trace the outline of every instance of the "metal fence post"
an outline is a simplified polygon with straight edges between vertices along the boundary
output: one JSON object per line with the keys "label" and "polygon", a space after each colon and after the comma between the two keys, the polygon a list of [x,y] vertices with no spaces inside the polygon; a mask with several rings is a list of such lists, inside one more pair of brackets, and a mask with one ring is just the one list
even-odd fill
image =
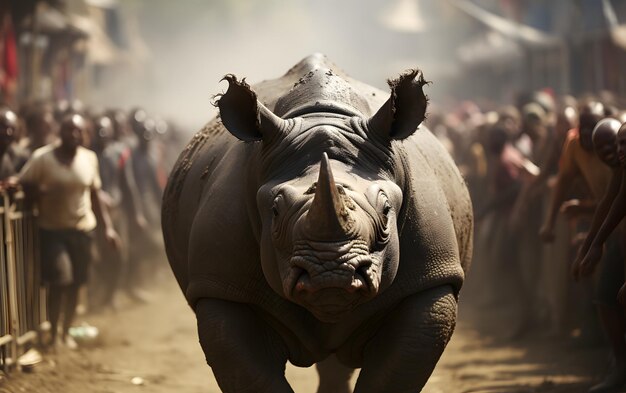
{"label": "metal fence post", "polygon": [[[0,240],[0,370],[4,372],[8,372],[9,366],[7,363],[10,359],[15,357],[13,350],[12,352],[14,337],[11,333],[11,322],[9,293],[8,282],[9,284],[8,271],[8,265],[5,250],[4,240]],[[3,222],[6,211],[2,203],[0,206],[0,215]],[[4,225],[0,225],[0,239],[4,239]]]}
{"label": "metal fence post", "polygon": [[13,338],[10,346],[12,355],[12,361],[19,370],[19,365],[17,361],[18,349],[17,337],[19,337],[20,328],[19,324],[17,284],[17,268],[16,264],[13,237],[11,229],[10,206],[10,200],[8,194],[3,193],[4,224],[4,231],[7,263],[8,292],[10,324],[9,330]]}
{"label": "metal fence post", "polygon": [[36,342],[43,327],[42,323],[47,320],[45,290],[41,288],[38,233],[36,222],[36,215],[33,210],[25,208],[23,191],[13,194],[1,193],[0,212],[2,223],[0,227],[0,371],[8,372],[10,368],[21,369],[20,358],[25,352],[26,344]]}

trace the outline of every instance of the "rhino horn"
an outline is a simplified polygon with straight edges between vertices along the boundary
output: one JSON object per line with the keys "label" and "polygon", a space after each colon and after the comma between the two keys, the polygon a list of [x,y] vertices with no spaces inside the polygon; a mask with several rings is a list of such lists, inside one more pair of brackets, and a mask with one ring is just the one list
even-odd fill
{"label": "rhino horn", "polygon": [[352,227],[353,222],[342,196],[335,182],[327,154],[324,152],[321,162],[319,174],[315,189],[315,194],[306,218],[306,226],[309,233],[317,238],[321,240],[332,240],[346,238]]}
{"label": "rhino horn", "polygon": [[288,132],[289,122],[281,118],[275,114],[258,101],[256,94],[246,82],[245,78],[240,81],[233,75],[226,75],[223,79],[229,83],[228,90],[223,95],[218,95],[216,104],[219,109],[222,122],[229,132],[242,141],[260,141],[258,140],[270,141],[276,137]]}

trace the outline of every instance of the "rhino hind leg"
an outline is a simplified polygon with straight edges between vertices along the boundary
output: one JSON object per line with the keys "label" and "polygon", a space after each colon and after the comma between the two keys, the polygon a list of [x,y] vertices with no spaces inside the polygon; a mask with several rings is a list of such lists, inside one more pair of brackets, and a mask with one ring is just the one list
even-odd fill
{"label": "rhino hind leg", "polygon": [[200,299],[195,308],[200,342],[208,364],[212,369],[215,377],[222,391],[228,393],[232,392],[243,393],[274,393],[293,392],[285,377],[285,367],[287,359],[287,350],[279,336],[262,319],[258,317],[249,305],[216,299]]}
{"label": "rhino hind leg", "polygon": [[383,392],[419,392],[427,382],[452,334],[456,323],[457,303],[451,286],[441,286],[411,296],[402,301],[388,316],[385,322],[365,348],[363,367],[360,373],[355,390],[356,393]]}
{"label": "rhino hind leg", "polygon": [[350,379],[355,370],[341,364],[335,355],[331,355],[330,357],[316,364],[316,366],[320,381],[317,393],[349,393],[352,391],[350,385]]}

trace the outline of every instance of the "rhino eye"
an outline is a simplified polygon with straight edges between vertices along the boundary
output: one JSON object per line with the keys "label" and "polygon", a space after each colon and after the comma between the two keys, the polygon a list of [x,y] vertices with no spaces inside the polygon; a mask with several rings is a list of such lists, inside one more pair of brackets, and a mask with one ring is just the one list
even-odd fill
{"label": "rhino eye", "polygon": [[385,200],[383,207],[383,211],[382,211],[384,216],[387,217],[389,213],[390,212],[392,207],[388,200]]}
{"label": "rhino eye", "polygon": [[273,204],[271,209],[273,216],[273,217],[277,217],[280,213],[281,208],[280,207],[283,201],[283,199],[282,195],[279,195],[274,199]]}
{"label": "rhino eye", "polygon": [[382,215],[385,220],[387,220],[388,216],[392,209],[392,206],[389,201],[388,198],[385,193],[381,191],[378,195],[378,200],[377,202],[378,208]]}

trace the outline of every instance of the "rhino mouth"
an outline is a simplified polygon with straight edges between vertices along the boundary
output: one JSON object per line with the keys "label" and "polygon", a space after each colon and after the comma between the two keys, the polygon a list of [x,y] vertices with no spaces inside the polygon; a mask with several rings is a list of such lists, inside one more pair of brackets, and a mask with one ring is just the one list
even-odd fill
{"label": "rhino mouth", "polygon": [[365,257],[363,258],[356,258],[348,263],[343,264],[336,268],[331,270],[313,273],[313,278],[311,274],[304,266],[310,266],[312,261],[299,258],[293,258],[291,262],[295,265],[292,267],[293,273],[297,278],[293,287],[292,291],[301,292],[315,293],[321,290],[332,288],[342,289],[349,293],[354,293],[360,291],[368,291],[373,286],[373,282],[370,269],[371,265],[371,258]]}
{"label": "rhino mouth", "polygon": [[378,262],[374,255],[370,254],[368,244],[360,239],[339,242],[323,242],[303,241],[297,242],[294,246],[294,251],[290,261],[289,271],[284,284],[285,293],[297,302],[309,308],[313,307],[332,314],[346,312],[376,295],[378,291]]}

